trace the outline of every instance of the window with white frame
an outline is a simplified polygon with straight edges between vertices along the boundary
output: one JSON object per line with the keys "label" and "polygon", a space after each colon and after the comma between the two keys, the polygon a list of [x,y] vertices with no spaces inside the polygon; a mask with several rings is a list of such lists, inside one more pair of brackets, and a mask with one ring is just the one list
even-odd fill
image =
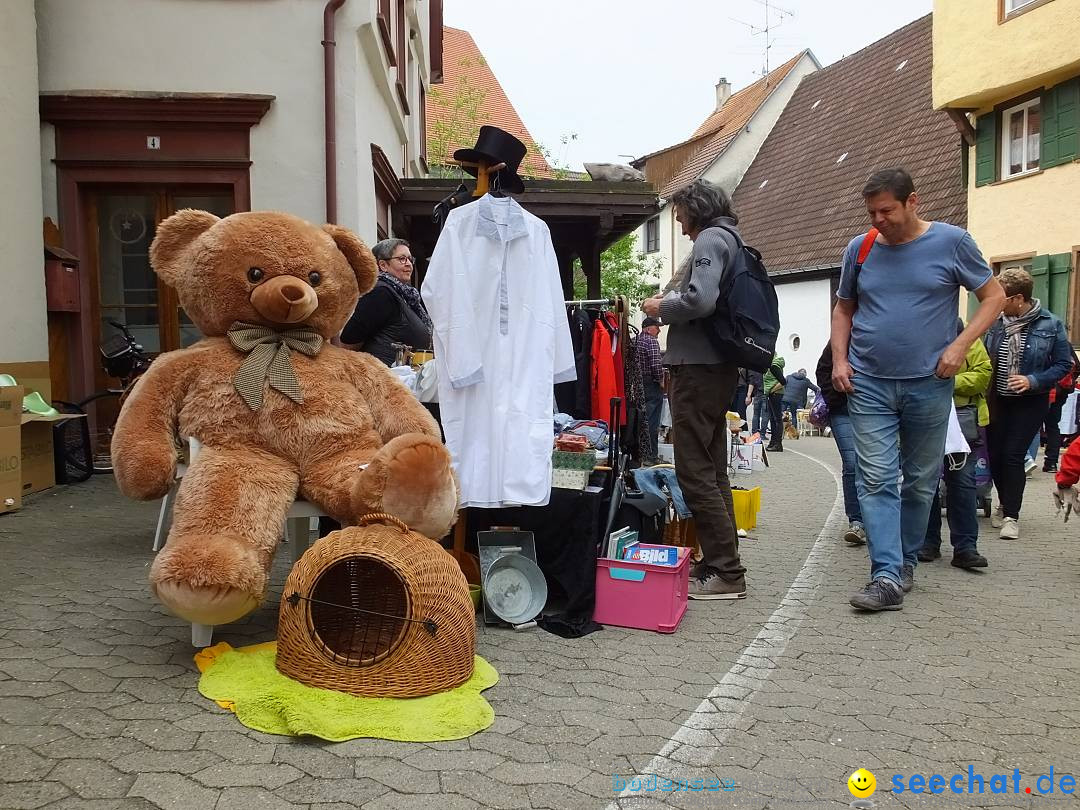
{"label": "window with white frame", "polygon": [[1004,9],[1006,14],[1010,14],[1027,6],[1039,0],[1004,0]]}
{"label": "window with white frame", "polygon": [[659,217],[653,217],[646,222],[645,229],[645,253],[657,252],[659,249]]}
{"label": "window with white frame", "polygon": [[1034,98],[1003,111],[1001,121],[1002,142],[1001,147],[1001,178],[1005,179],[1039,169],[1041,129],[1041,110],[1039,98]]}

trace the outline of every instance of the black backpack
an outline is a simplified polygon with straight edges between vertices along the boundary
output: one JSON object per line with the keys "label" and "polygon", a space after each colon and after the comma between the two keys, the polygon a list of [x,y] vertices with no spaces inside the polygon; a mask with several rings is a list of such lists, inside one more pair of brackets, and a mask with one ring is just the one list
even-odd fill
{"label": "black backpack", "polygon": [[774,355],[780,326],[776,291],[757,250],[744,244],[739,234],[733,229],[719,225],[735,238],[738,248],[722,279],[715,312],[703,320],[703,325],[711,343],[725,361],[739,367],[760,372],[768,370]]}

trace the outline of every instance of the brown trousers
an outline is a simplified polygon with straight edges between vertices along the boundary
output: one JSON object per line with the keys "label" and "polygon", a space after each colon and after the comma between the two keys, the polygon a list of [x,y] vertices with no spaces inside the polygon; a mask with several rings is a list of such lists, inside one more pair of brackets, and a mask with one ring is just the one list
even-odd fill
{"label": "brown trousers", "polygon": [[677,479],[688,507],[693,514],[697,534],[705,564],[730,582],[742,579],[746,569],[740,563],[733,500],[727,471],[729,462],[726,408],[732,399],[738,378],[738,367],[725,364],[690,364],[671,367],[670,405],[672,415]]}

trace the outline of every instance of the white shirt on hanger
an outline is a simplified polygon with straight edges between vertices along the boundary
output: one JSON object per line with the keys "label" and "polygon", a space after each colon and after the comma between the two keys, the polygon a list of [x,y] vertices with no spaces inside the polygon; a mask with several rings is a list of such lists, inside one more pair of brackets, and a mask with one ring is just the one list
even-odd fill
{"label": "white shirt on hanger", "polygon": [[547,505],[550,495],[554,400],[553,384],[576,380],[575,363],[557,261],[547,225],[511,199],[485,196],[478,201],[450,211],[420,289],[433,323],[442,426],[460,483],[462,506],[494,508],[515,505]]}

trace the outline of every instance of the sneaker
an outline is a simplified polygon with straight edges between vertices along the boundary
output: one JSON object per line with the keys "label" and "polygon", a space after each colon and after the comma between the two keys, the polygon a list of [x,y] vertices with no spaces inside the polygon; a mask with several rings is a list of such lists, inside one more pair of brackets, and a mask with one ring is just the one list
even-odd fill
{"label": "sneaker", "polygon": [[866,585],[863,589],[852,596],[849,603],[854,607],[869,611],[896,610],[902,609],[903,593],[895,583],[885,578],[879,578]]}
{"label": "sneaker", "polygon": [[977,552],[976,548],[969,548],[958,551],[954,551],[951,563],[952,566],[965,569],[984,568],[988,566],[988,562],[986,558]]}
{"label": "sneaker", "polygon": [[842,538],[851,545],[862,545],[867,543],[867,536],[865,528],[862,523],[853,520]]}
{"label": "sneaker", "polygon": [[745,539],[749,537],[748,532],[743,529],[737,529],[737,537],[741,539]]}
{"label": "sneaker", "polygon": [[701,600],[732,600],[745,598],[746,594],[745,580],[741,577],[735,581],[726,580],[714,571],[709,570],[704,576],[690,580],[688,588],[688,595],[690,599]]}
{"label": "sneaker", "polygon": [[931,562],[941,558],[940,548],[936,548],[925,546],[917,552],[917,559],[921,562]]}
{"label": "sneaker", "polygon": [[908,564],[904,564],[902,567],[901,578],[901,587],[904,593],[908,593],[913,589],[914,583],[914,565]]}
{"label": "sneaker", "polygon": [[1024,467],[1026,476],[1030,477],[1037,467],[1037,462],[1033,459],[1029,457],[1025,457],[1025,463]]}
{"label": "sneaker", "polygon": [[1000,539],[1019,539],[1018,519],[1014,518],[1003,518],[1001,529],[999,535]]}
{"label": "sneaker", "polygon": [[1003,520],[1003,507],[999,504],[996,508],[991,518],[991,524],[993,528],[1001,528]]}
{"label": "sneaker", "polygon": [[783,452],[783,448],[782,445],[774,445],[770,444],[765,448],[766,452]]}
{"label": "sneaker", "polygon": [[1058,470],[1058,464],[1053,462],[1045,461],[1042,470],[1045,473],[1056,473]]}

